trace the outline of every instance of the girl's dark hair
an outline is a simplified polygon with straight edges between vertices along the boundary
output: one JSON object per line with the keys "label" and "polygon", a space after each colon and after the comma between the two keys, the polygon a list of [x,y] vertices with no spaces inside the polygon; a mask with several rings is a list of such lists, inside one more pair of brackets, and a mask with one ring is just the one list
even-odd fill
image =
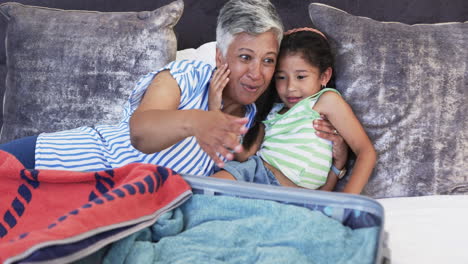
{"label": "girl's dark hair", "polygon": [[[318,67],[322,74],[328,67],[334,68],[334,57],[328,40],[318,33],[304,30],[305,31],[298,31],[288,35],[284,36],[280,46],[280,49],[278,59],[285,55],[296,54],[301,54],[310,65]],[[332,78],[326,87],[334,87],[334,83],[329,83],[334,79],[332,74]]]}
{"label": "girl's dark hair", "polygon": [[[322,73],[329,67],[334,68],[334,57],[328,40],[318,33],[310,31],[298,31],[284,36],[280,46],[280,49],[278,59],[285,55],[296,54],[301,54],[308,63],[319,68],[320,73]],[[273,78],[267,90],[259,97],[255,103],[257,108],[257,112],[254,125],[252,126],[244,137],[243,144],[244,148],[249,149],[252,145],[259,132],[260,123],[265,120],[274,103],[280,101],[275,88],[275,78]],[[334,87],[334,75],[332,70],[332,76],[326,87]]]}

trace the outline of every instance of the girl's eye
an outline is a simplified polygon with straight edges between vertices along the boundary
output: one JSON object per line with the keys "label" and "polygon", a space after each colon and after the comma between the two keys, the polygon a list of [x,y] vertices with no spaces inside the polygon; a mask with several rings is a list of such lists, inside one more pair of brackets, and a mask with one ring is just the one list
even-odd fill
{"label": "girl's eye", "polygon": [[241,60],[245,61],[249,61],[251,58],[251,56],[249,55],[242,54],[238,56],[242,59]]}
{"label": "girl's eye", "polygon": [[297,79],[301,80],[302,79],[306,78],[308,76],[300,75],[296,77],[298,78]]}
{"label": "girl's eye", "polygon": [[278,80],[283,80],[286,78],[284,77],[286,76],[276,75],[275,79]]}

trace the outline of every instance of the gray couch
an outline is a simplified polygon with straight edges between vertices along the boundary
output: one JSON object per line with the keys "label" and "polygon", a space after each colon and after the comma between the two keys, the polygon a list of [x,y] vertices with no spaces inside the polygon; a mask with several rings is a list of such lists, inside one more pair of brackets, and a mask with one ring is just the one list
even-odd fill
{"label": "gray couch", "polygon": [[[468,67],[468,23],[468,2],[464,0],[417,0],[396,0],[317,1],[337,8],[300,1],[277,1],[275,3],[287,29],[294,27],[314,26],[327,33],[337,53],[336,86],[353,108],[373,141],[379,154],[379,161],[364,194],[375,197],[415,196],[437,194],[462,194],[468,192],[467,113]],[[213,0],[207,1],[188,0],[158,9],[173,1],[169,0],[149,1],[82,1],[62,0],[28,1],[17,1],[24,4],[71,10],[93,10],[102,12],[65,11],[10,5],[1,5],[0,35],[4,40],[0,46],[0,92],[3,96],[0,142],[43,132],[73,128],[78,126],[118,122],[123,105],[139,76],[160,67],[174,58],[177,50],[197,47],[214,39],[216,16],[224,1]],[[338,190],[344,185],[346,178],[339,183]],[[397,21],[403,23],[385,23],[381,21]],[[426,24],[413,26],[407,24]],[[349,169],[353,162],[351,157]]]}

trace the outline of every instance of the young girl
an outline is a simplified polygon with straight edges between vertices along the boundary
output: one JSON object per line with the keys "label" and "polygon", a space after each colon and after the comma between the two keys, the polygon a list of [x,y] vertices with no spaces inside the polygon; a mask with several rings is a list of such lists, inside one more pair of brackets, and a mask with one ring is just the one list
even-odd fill
{"label": "young girl", "polygon": [[339,175],[330,172],[332,161],[332,143],[315,135],[315,131],[311,126],[312,121],[320,118],[320,113],[325,115],[336,129],[335,133],[340,133],[356,155],[356,162],[349,180],[343,192],[359,194],[366,184],[376,162],[376,154],[371,142],[360,123],[349,106],[336,90],[325,87],[332,77],[333,57],[329,44],[324,34],[317,30],[309,28],[301,28],[287,31],[281,45],[274,80],[277,96],[282,101],[273,106],[250,148],[235,159],[241,161],[249,159],[243,162],[228,162],[224,168],[212,177],[234,179],[269,184],[302,187],[312,189],[333,190]]}

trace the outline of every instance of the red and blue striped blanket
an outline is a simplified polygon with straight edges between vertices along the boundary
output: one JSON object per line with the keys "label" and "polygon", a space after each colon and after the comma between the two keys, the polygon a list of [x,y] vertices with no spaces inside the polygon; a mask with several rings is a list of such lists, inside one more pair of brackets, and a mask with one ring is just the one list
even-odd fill
{"label": "red and blue striped blanket", "polygon": [[0,151],[0,263],[29,262],[47,262],[54,261],[60,263],[77,260],[119,239],[154,223],[160,215],[178,206],[191,196],[191,189],[181,176],[169,169],[155,165],[136,163],[112,170],[93,172],[80,172],[49,170],[28,170],[10,154]]}

